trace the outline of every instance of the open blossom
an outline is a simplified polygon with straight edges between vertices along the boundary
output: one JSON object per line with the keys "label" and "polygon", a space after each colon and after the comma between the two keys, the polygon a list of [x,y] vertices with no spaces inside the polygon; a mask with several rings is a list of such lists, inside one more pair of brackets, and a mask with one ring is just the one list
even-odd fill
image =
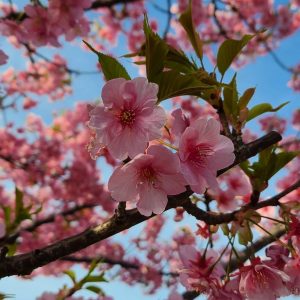
{"label": "open blossom", "polygon": [[179,145],[179,155],[181,162],[181,171],[194,192],[202,193],[209,187],[216,190],[218,186],[216,175],[217,170],[224,168],[233,163],[235,157],[233,153],[234,149],[232,141],[228,138],[220,134],[220,126],[219,122],[213,119],[199,118],[188,127],[186,129],[182,135]]}
{"label": "open blossom", "polygon": [[107,82],[103,88],[102,93],[103,105],[98,106],[91,110],[90,115],[89,127],[95,130],[98,142],[106,146],[111,154],[115,158],[125,160],[128,156],[132,158],[139,153],[143,153],[147,146],[148,142],[161,136],[161,130],[166,120],[166,116],[163,108],[156,106],[158,87],[156,84],[148,82],[146,78],[139,77],[132,80],[126,80],[122,78],[113,79]]}
{"label": "open blossom", "polygon": [[287,274],[280,270],[269,266],[263,262],[258,258],[256,258],[251,261],[251,265],[240,268],[240,277],[239,290],[241,294],[245,297],[250,300],[274,300],[281,296],[285,296],[289,294],[287,288],[285,284],[290,281],[290,277]]}
{"label": "open blossom", "polygon": [[51,23],[50,15],[48,14],[47,9],[40,6],[27,5],[24,9],[28,17],[22,23],[24,31],[28,34],[26,35],[35,46],[42,46],[48,44],[53,45],[51,46],[59,47],[60,45],[58,41],[58,36],[59,32],[58,28]]}
{"label": "open blossom", "polygon": [[116,169],[112,175],[108,183],[108,188],[113,198],[118,201],[137,201],[137,208],[140,213],[146,216],[150,216],[152,213],[159,214],[163,212],[167,204],[168,199],[166,195],[175,195],[185,191],[185,182],[181,174],[179,173],[180,169],[179,160],[177,156],[163,146],[157,145],[153,145],[148,148],[146,154],[139,154],[131,161],[123,166]]}
{"label": "open blossom", "polygon": [[289,260],[286,264],[284,268],[284,272],[290,277],[290,281],[287,284],[288,290],[289,288],[290,293],[299,296],[300,294],[300,275],[299,277],[300,269],[300,259],[298,255],[296,258]]}
{"label": "open blossom", "polygon": [[216,200],[221,211],[231,210],[235,210],[239,203],[236,201],[240,198],[244,198],[250,194],[252,190],[250,180],[240,168],[235,167],[218,178],[219,186],[217,190],[212,192],[212,194]]}
{"label": "open blossom", "polygon": [[183,265],[183,269],[180,272],[180,280],[183,285],[189,290],[195,290],[201,293],[207,293],[214,287],[219,285],[219,282],[222,275],[224,275],[224,270],[218,262],[212,269],[212,267],[217,260],[219,256],[214,251],[210,250],[206,252],[205,257],[192,246],[188,245],[184,245],[179,248],[179,255]]}

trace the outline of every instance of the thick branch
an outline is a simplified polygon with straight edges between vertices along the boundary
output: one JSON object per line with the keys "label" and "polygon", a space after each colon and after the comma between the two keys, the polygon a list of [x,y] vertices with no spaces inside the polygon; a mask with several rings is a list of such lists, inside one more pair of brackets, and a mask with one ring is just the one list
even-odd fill
{"label": "thick branch", "polygon": [[94,9],[107,7],[108,8],[118,4],[127,4],[127,3],[140,1],[142,0],[96,0],[98,1],[94,1],[89,9]]}
{"label": "thick branch", "polygon": [[[155,216],[146,217],[139,214],[138,210],[134,209],[132,210],[126,211],[126,218],[121,219],[116,215],[113,216],[108,220],[102,224],[95,227],[87,229],[81,233],[59,241],[43,248],[39,249],[23,254],[5,258],[1,263],[0,274],[0,278],[13,275],[28,275],[35,269],[68,255],[81,250],[89,246],[114,235],[120,232],[130,228],[146,220]],[[249,144],[238,153],[235,162],[231,167],[235,166],[243,160],[247,159],[255,155],[264,149],[279,141],[281,137],[277,132],[272,132]],[[180,206],[183,206],[190,201],[189,196],[193,193],[189,188],[187,191],[176,196],[170,196],[166,210]],[[228,168],[218,171],[218,175],[225,173]]]}
{"label": "thick branch", "polygon": [[198,220],[204,221],[207,225],[216,225],[224,223],[228,223],[235,220],[237,214],[247,211],[248,209],[252,209],[256,210],[264,207],[271,206],[275,206],[280,205],[280,199],[296,189],[300,187],[300,180],[299,180],[293,184],[285,190],[271,198],[256,204],[257,205],[252,205],[252,203],[248,204],[244,206],[239,209],[229,213],[215,213],[207,212],[203,210],[196,205],[191,202],[187,202],[187,203],[183,205],[184,209],[191,215],[195,217]]}

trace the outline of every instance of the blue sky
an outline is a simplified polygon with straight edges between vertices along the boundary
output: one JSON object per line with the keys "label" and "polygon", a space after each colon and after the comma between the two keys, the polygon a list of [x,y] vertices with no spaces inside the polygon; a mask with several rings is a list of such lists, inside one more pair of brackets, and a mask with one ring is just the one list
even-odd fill
{"label": "blue sky", "polygon": [[[285,118],[290,119],[292,112],[296,109],[300,107],[300,96],[287,87],[287,82],[290,78],[290,74],[281,69],[274,61],[270,55],[257,58],[251,63],[239,71],[237,79],[239,91],[241,92],[250,87],[256,87],[256,92],[250,105],[254,105],[263,102],[269,102],[276,106],[286,101],[291,102],[279,112],[279,115]],[[70,109],[73,107],[76,101],[91,101],[99,99],[102,85],[103,84],[101,76],[95,75],[82,76],[74,77],[73,82],[74,93],[64,101],[59,101],[54,103],[50,103],[42,97],[38,106],[31,111],[42,116],[46,123],[50,123],[52,119],[52,113]],[[45,291],[56,291],[65,284],[70,284],[69,279],[65,277],[58,278],[44,277],[40,276],[31,280],[23,280],[12,277],[0,280],[0,291],[6,293],[15,295],[15,299],[20,300],[31,300],[40,295]],[[92,53],[85,51],[78,47],[81,42],[77,41],[71,44],[65,44],[64,48],[60,49],[42,49],[43,53],[49,57],[56,52],[67,58],[70,67],[74,69],[89,70],[95,70],[96,57]],[[116,280],[115,282],[103,283],[102,287],[107,294],[113,296],[117,300],[129,299],[166,299],[169,292],[168,289],[163,289],[156,297],[148,297],[143,294],[143,290],[142,286],[130,287]],[[282,43],[279,49],[274,52],[283,60],[286,65],[291,66],[300,61],[299,47],[300,45],[300,32],[289,38]],[[4,50],[10,57],[9,64],[17,68],[24,68],[24,58],[11,46],[6,43],[5,39],[0,38],[0,48]],[[8,120],[13,119],[15,123],[21,126],[24,122],[27,114],[21,110],[17,112],[8,112],[6,116]],[[133,76],[137,75],[134,65],[127,59],[122,59],[123,63]],[[172,234],[172,228],[167,228],[163,233],[162,239],[165,239]],[[141,225],[129,230],[132,235],[139,233],[142,227]],[[254,130],[258,129],[256,121],[254,121],[249,123],[248,127]],[[155,12],[151,8],[150,15],[154,15],[161,20],[162,20],[162,14]],[[127,50],[120,46],[116,53],[119,55],[127,53]],[[107,180],[111,171],[108,168],[104,173],[104,179]],[[272,186],[264,195],[270,195],[274,193],[274,187]],[[75,267],[79,277],[85,275],[80,268]],[[161,31],[164,31],[164,22],[160,21]],[[27,1],[20,0],[15,2],[21,5]],[[193,220],[189,219],[191,226],[195,226]],[[295,134],[295,131],[289,129],[288,133]],[[7,66],[2,66],[0,70],[4,70]],[[93,296],[89,292],[84,295]],[[0,119],[1,125],[3,125],[3,119]],[[234,73],[230,71],[229,76]]]}

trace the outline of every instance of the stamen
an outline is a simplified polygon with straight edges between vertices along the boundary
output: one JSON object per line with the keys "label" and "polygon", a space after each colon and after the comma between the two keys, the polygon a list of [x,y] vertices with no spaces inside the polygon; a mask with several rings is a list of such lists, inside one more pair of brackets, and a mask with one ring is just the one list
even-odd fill
{"label": "stamen", "polygon": [[122,125],[126,126],[127,125],[132,125],[134,123],[135,119],[135,112],[133,110],[129,109],[124,109],[121,113],[119,117],[122,124]]}

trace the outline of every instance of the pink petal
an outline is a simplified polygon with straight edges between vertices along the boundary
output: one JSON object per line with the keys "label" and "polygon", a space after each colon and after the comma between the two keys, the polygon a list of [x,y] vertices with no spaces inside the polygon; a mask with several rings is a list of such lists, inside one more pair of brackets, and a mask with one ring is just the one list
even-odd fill
{"label": "pink petal", "polygon": [[167,194],[163,191],[159,189],[157,189],[152,186],[147,184],[143,184],[140,188],[140,198],[137,204],[137,208],[140,213],[145,216],[151,216],[152,213],[159,214],[161,214],[165,209],[168,201]]}
{"label": "pink petal", "polygon": [[102,99],[105,106],[106,107],[110,108],[114,105],[117,107],[121,107],[123,104],[123,97],[122,88],[126,82],[127,81],[123,78],[118,78],[110,80],[103,86],[102,93]]}
{"label": "pink petal", "polygon": [[120,167],[115,170],[111,176],[108,183],[108,190],[110,191],[112,198],[119,202],[124,201],[132,201],[136,200],[138,195],[137,186],[137,179],[136,170],[135,168],[131,166],[130,168],[130,166],[126,168],[124,167]]}
{"label": "pink petal", "polygon": [[162,189],[168,194],[166,195],[176,195],[182,193],[186,190],[185,185],[187,185],[187,184],[182,175],[178,173],[179,174],[172,174],[168,175],[164,174],[160,174],[158,178],[160,187]]}
{"label": "pink petal", "polygon": [[179,159],[177,155],[173,153],[165,147],[158,145],[151,145],[147,150],[147,154],[155,156],[155,159],[153,163],[153,166],[156,170],[165,174],[171,174],[178,173],[180,170],[180,163]]}

